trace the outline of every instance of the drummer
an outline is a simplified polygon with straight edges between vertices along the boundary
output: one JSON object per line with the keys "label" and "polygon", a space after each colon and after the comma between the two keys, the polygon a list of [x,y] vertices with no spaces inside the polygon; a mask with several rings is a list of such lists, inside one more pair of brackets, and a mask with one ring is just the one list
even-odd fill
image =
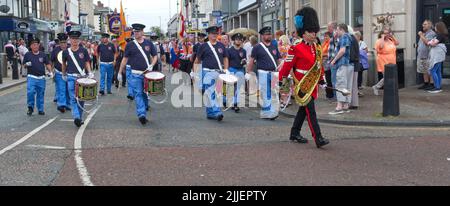
{"label": "drummer", "polygon": [[244,66],[246,65],[246,56],[247,58],[246,50],[243,49],[242,46],[244,38],[243,34],[239,33],[237,33],[232,36],[232,41],[234,42],[234,46],[228,49],[230,65],[229,71],[238,78],[238,82],[237,87],[235,90],[235,94],[233,98],[233,102],[234,106],[232,109],[237,113],[241,112],[240,111],[239,105],[240,101],[240,91],[241,87],[245,84],[245,70]]}
{"label": "drummer", "polygon": [[71,110],[70,98],[68,94],[68,91],[67,82],[63,80],[62,75],[62,66],[59,60],[58,59],[58,55],[62,52],[67,49],[67,43],[68,35],[64,33],[58,33],[57,37],[59,41],[59,46],[54,49],[51,54],[51,60],[55,69],[55,90],[57,102],[57,110],[61,112],[61,113],[65,113],[66,110],[69,111]]}
{"label": "drummer", "polygon": [[53,78],[53,74],[50,62],[48,58],[44,53],[39,51],[40,45],[40,41],[37,37],[30,40],[31,47],[31,51],[27,52],[24,57],[23,61],[27,68],[28,73],[27,84],[27,93],[28,115],[31,116],[34,111],[35,103],[38,110],[38,115],[45,115],[44,108],[44,103],[46,83],[45,77],[46,73],[45,69],[49,70],[48,71],[47,75]]}
{"label": "drummer", "polygon": [[229,64],[228,59],[229,55],[227,50],[223,44],[217,41],[217,37],[219,33],[219,28],[216,26],[212,26],[206,29],[208,33],[208,41],[201,46],[197,55],[196,64],[202,64],[202,76],[203,86],[202,90],[207,97],[206,107],[207,118],[213,120],[222,121],[224,117],[221,108],[217,102],[215,88],[216,90],[216,83],[220,73],[228,71],[228,66]]}
{"label": "drummer", "polygon": [[97,49],[98,57],[99,58],[97,62],[99,62],[100,68],[100,90],[99,92],[101,96],[105,95],[105,80],[106,82],[106,89],[108,94],[112,94],[111,89],[112,89],[112,85],[114,74],[114,67],[117,55],[117,52],[115,46],[110,42],[109,41],[110,35],[105,33],[106,34],[102,34],[101,44],[99,45]]}
{"label": "drummer", "polygon": [[271,27],[263,27],[259,32],[261,36],[261,42],[253,48],[250,60],[247,69],[248,73],[252,73],[255,60],[257,64],[258,75],[259,81],[260,95],[263,101],[261,115],[260,115],[262,119],[275,120],[278,118],[279,108],[279,101],[278,94],[273,92],[274,88],[271,88],[272,80],[279,79],[274,77],[277,73],[277,69],[280,62],[279,60],[281,57],[277,46],[272,43],[273,36]]}
{"label": "drummer", "polygon": [[153,67],[157,62],[157,51],[153,43],[149,41],[144,38],[144,31],[145,25],[139,24],[132,24],[135,40],[127,44],[125,51],[124,57],[122,61],[118,78],[120,82],[122,80],[122,76],[120,75],[125,68],[128,62],[132,69],[130,79],[129,78],[130,85],[133,89],[133,92],[135,96],[136,108],[136,112],[140,122],[143,125],[147,124],[147,112],[149,107],[148,102],[148,98],[144,91],[144,73],[153,71]]}
{"label": "drummer", "polygon": [[84,48],[80,46],[80,40],[81,32],[77,31],[72,31],[68,33],[71,41],[71,47],[63,52],[63,58],[62,69],[63,79],[68,82],[68,86],[69,94],[72,110],[72,115],[74,120],[74,124],[79,128],[83,124],[82,117],[83,110],[84,106],[84,102],[79,102],[79,106],[76,99],[75,92],[76,82],[79,77],[87,76],[92,79],[96,76],[91,71],[90,61],[88,51]]}

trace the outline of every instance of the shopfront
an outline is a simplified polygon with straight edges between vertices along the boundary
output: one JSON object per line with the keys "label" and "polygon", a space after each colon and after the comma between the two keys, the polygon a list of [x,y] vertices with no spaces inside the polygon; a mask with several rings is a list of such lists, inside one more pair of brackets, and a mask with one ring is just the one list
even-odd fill
{"label": "shopfront", "polygon": [[[417,27],[420,31],[422,22],[426,19],[430,19],[435,23],[441,21],[446,24],[450,32],[450,1],[446,0],[418,0],[418,11]],[[443,73],[445,78],[450,78],[450,42],[447,42],[448,53],[447,54],[447,59],[444,65]]]}
{"label": "shopfront", "polygon": [[274,32],[281,29],[281,24],[278,17],[283,15],[280,15],[281,1],[279,0],[273,0],[271,1],[262,1],[260,6],[262,19],[262,27],[264,27],[268,26],[272,27],[272,33],[276,33]]}
{"label": "shopfront", "polygon": [[37,33],[37,29],[35,24],[31,21],[12,17],[0,17],[0,45],[2,45],[0,49],[1,52],[3,52],[3,45],[4,45],[10,40],[14,40],[23,39],[27,42],[31,37]]}

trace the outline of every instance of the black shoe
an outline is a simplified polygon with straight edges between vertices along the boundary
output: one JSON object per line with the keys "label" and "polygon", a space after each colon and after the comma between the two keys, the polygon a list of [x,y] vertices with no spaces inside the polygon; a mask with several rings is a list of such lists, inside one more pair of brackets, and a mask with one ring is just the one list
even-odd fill
{"label": "black shoe", "polygon": [[234,106],[233,109],[235,112],[236,113],[240,113],[240,108],[236,106]]}
{"label": "black shoe", "polygon": [[418,88],[419,90],[423,90],[427,88],[429,85],[429,83],[424,83],[425,84]]}
{"label": "black shoe", "polygon": [[33,109],[34,108],[29,107],[28,110],[27,114],[28,116],[32,116],[33,112],[34,112]]}
{"label": "black shoe", "polygon": [[291,134],[290,139],[290,141],[296,142],[302,144],[307,144],[308,142],[308,140],[299,134]]}
{"label": "black shoe", "polygon": [[52,101],[55,103],[57,103],[57,100],[55,99]]}
{"label": "black shoe", "polygon": [[428,91],[435,89],[434,84],[429,84],[428,87],[427,87],[423,90]]}
{"label": "black shoe", "polygon": [[108,94],[112,94],[112,92],[107,92]]}
{"label": "black shoe", "polygon": [[38,112],[38,115],[44,116],[45,114],[45,112]]}
{"label": "black shoe", "polygon": [[142,125],[146,125],[148,121],[146,118],[147,117],[140,117],[139,120],[140,121]]}
{"label": "black shoe", "polygon": [[69,107],[65,107],[65,110],[67,111],[71,111],[73,110]]}
{"label": "black shoe", "polygon": [[127,98],[131,101],[135,100],[133,99],[135,98],[131,96],[127,96]]}
{"label": "black shoe", "polygon": [[74,123],[78,128],[81,127],[82,123],[83,124],[81,120],[82,119],[76,119],[75,118]]}
{"label": "black shoe", "polygon": [[219,115],[217,118],[217,121],[221,122],[222,120],[223,122],[224,116],[223,115]]}
{"label": "black shoe", "polygon": [[56,109],[62,113],[65,113],[66,111],[65,107],[59,107]]}
{"label": "black shoe", "polygon": [[100,91],[99,93],[102,97],[103,95],[104,97],[105,93],[104,91]]}
{"label": "black shoe", "polygon": [[275,121],[277,119],[278,119],[279,116],[275,116],[277,117],[271,118],[268,120]]}
{"label": "black shoe", "polygon": [[322,137],[318,138],[315,140],[317,148],[320,148],[324,146],[329,144],[330,142],[330,141]]}
{"label": "black shoe", "polygon": [[359,107],[355,106],[352,106],[348,108],[351,110],[358,110]]}

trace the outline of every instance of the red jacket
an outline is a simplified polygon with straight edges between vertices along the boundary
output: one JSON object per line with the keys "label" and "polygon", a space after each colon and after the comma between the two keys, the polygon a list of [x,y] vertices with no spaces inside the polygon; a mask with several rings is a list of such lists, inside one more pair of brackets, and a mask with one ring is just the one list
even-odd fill
{"label": "red jacket", "polygon": [[[288,77],[293,68],[294,70],[294,74],[297,80],[301,81],[301,79],[305,76],[306,72],[312,68],[315,63],[316,59],[316,50],[314,45],[308,45],[304,40],[302,42],[296,45],[291,47],[288,52],[288,55],[285,61],[283,66],[280,71],[280,81],[282,81],[282,77]],[[318,95],[318,86],[316,86],[312,95],[313,99],[317,99]],[[321,80],[324,80],[324,70],[321,66]],[[302,72],[296,71],[301,70]]]}

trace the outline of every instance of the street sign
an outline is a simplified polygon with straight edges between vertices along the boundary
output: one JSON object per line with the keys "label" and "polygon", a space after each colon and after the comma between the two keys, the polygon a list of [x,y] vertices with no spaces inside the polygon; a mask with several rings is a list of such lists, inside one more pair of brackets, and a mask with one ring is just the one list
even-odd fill
{"label": "street sign", "polygon": [[222,15],[222,11],[212,11],[212,16],[215,17],[221,17]]}
{"label": "street sign", "polygon": [[202,13],[198,13],[200,14],[197,14],[197,18],[206,18],[206,14]]}
{"label": "street sign", "polygon": [[59,23],[56,21],[50,21],[49,24],[50,29],[54,31],[57,31],[59,28]]}

